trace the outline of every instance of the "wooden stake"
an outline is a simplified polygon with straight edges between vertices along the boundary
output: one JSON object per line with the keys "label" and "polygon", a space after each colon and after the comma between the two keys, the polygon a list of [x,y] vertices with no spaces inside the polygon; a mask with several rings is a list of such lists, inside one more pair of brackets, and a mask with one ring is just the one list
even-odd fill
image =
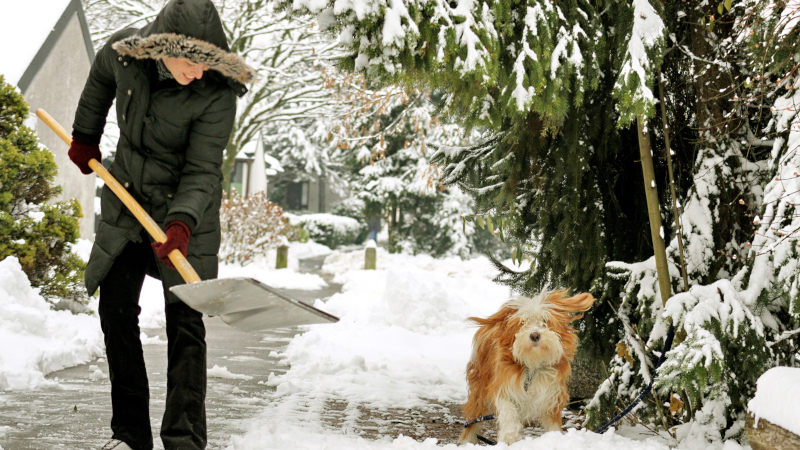
{"label": "wooden stake", "polygon": [[283,269],[288,267],[288,246],[282,245],[277,248],[276,269]]}
{"label": "wooden stake", "polygon": [[376,270],[376,247],[367,247],[365,251],[365,265],[364,270]]}
{"label": "wooden stake", "polygon": [[667,300],[671,297],[671,284],[669,274],[664,240],[662,236],[663,230],[658,201],[658,194],[655,179],[650,141],[644,117],[639,116],[637,122],[640,154],[644,179],[652,241],[654,250],[659,286],[661,293],[662,304],[666,304]]}

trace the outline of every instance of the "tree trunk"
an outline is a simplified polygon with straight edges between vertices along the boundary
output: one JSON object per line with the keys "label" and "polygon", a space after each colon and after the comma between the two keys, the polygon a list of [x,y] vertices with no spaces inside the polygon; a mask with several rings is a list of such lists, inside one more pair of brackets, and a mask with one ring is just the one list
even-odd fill
{"label": "tree trunk", "polygon": [[222,189],[226,192],[230,193],[231,174],[235,164],[239,149],[232,140],[235,133],[232,133],[224,154],[223,164],[221,168],[223,179]]}

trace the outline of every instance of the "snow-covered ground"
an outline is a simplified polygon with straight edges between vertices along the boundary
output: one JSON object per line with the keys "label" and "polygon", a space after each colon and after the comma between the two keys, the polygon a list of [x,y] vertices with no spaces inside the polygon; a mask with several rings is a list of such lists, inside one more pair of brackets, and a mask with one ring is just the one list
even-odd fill
{"label": "snow-covered ground", "polygon": [[[306,326],[277,356],[289,367],[286,373],[270,376],[266,384],[275,388],[262,412],[249,423],[246,434],[232,436],[228,450],[283,449],[406,449],[457,448],[452,444],[442,446],[433,437],[421,443],[403,435],[394,439],[366,439],[346,423],[336,429],[320,426],[319,409],[312,406],[337,397],[372,409],[423,408],[431,402],[463,402],[466,396],[464,369],[471,350],[472,327],[466,324],[467,317],[490,315],[508,298],[507,289],[491,282],[495,272],[487,259],[434,259],[428,256],[393,255],[378,249],[378,270],[363,271],[363,252],[334,252],[312,243],[289,248],[294,260],[288,269],[274,270],[274,260],[257,261],[245,267],[229,265],[220,268],[220,276],[251,276],[278,288],[317,290],[327,285],[319,275],[298,273],[296,257],[327,255],[322,271],[334,274],[334,282],[343,284],[342,292],[314,305],[340,317],[340,323]],[[102,334],[96,317],[53,311],[30,285],[13,257],[0,262],[0,364],[0,388],[7,390],[58,388],[58,383],[44,379],[47,373],[73,365],[89,362],[102,355]],[[736,441],[710,442],[692,434],[691,427],[686,426],[681,443],[647,435],[627,426],[600,435],[584,430],[550,433],[513,444],[511,448],[520,449],[707,450],[742,450]],[[157,338],[147,337],[148,328],[163,327],[163,294],[159,283],[148,278],[141,297],[143,338],[147,344],[165,344]],[[209,376],[226,378],[249,376],[229,373],[225,367],[209,368]],[[761,417],[770,417],[769,401],[755,404]],[[790,376],[784,373],[779,376],[782,384]]]}
{"label": "snow-covered ground", "polygon": [[50,304],[41,297],[37,290],[33,289],[18,260],[14,257],[6,257],[0,264],[0,390],[17,390],[51,388],[59,388],[60,384],[44,379],[47,373],[91,361],[103,354],[104,345],[98,319],[84,314],[75,315],[67,311],[53,311]]}

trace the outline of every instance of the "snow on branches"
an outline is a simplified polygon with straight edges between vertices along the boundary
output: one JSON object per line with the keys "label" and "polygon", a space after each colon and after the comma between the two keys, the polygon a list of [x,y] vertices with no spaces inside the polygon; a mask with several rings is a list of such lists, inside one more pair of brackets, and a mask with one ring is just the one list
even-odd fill
{"label": "snow on branches", "polygon": [[597,59],[603,57],[600,50],[607,34],[592,7],[580,1],[554,2],[550,0],[530,0],[526,7],[482,0],[327,0],[279,0],[278,7],[316,15],[321,26],[339,35],[339,41],[349,49],[349,67],[374,77],[444,88],[452,95],[448,98],[449,106],[476,123],[499,125],[504,116],[523,117],[530,112],[539,113],[552,127],[560,124],[570,104],[571,93],[576,93],[578,102],[586,91],[597,86],[599,72]]}
{"label": "snow on branches", "polygon": [[632,19],[623,64],[614,87],[614,95],[620,102],[620,113],[619,126],[626,126],[635,120],[637,116],[650,117],[653,113],[655,101],[651,88],[655,74],[660,64],[665,42],[665,25],[658,13],[648,0],[633,0]]}

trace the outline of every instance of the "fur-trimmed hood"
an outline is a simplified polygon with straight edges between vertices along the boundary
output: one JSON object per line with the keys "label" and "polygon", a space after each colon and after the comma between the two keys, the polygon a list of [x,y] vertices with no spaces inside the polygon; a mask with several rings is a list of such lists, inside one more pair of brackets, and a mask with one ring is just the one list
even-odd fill
{"label": "fur-trimmed hood", "polygon": [[230,52],[218,12],[210,0],[172,0],[163,8],[154,21],[144,27],[136,34],[116,42],[111,47],[120,54],[138,59],[152,59],[159,60],[167,57],[184,58],[197,63],[206,65],[230,79],[241,84],[248,84],[256,78],[256,71],[247,64],[241,56]]}

